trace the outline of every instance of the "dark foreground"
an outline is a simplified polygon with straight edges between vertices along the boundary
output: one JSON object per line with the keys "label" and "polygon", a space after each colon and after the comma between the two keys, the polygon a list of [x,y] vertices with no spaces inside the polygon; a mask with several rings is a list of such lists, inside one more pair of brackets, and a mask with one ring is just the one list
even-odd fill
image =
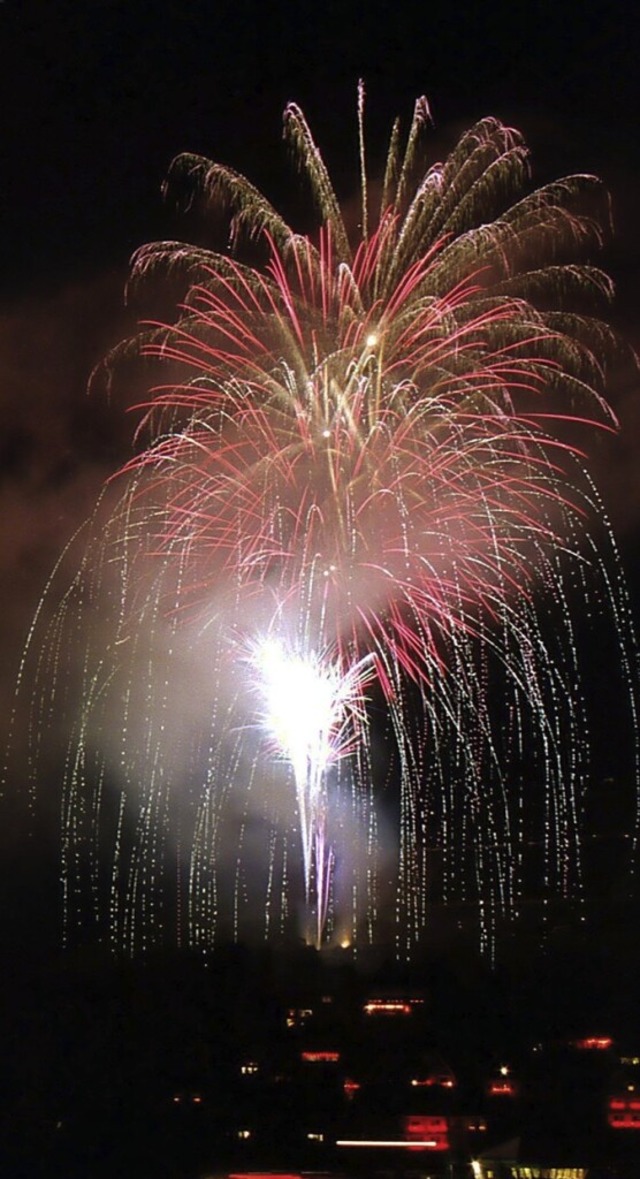
{"label": "dark foreground", "polygon": [[227,947],[206,962],[180,955],[131,964],[87,956],[8,973],[3,981],[2,1174],[11,1177],[178,1179],[267,1171],[489,1178],[531,1175],[597,1179],[640,1175],[640,1030],[635,1009],[636,963],[606,963],[576,949],[492,970],[471,954],[401,968],[383,955],[355,964],[349,951],[321,955],[302,947],[276,952]]}

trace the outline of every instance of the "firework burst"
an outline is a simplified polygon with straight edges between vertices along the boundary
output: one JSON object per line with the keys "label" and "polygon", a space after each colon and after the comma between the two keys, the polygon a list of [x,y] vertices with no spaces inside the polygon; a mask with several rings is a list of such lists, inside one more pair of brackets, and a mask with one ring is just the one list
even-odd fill
{"label": "firework burst", "polygon": [[[230,224],[230,255],[168,241],[143,247],[134,257],[128,297],[140,301],[164,279],[184,292],[172,325],[153,324],[104,363],[110,381],[133,351],[158,369],[141,412],[137,453],[114,480],[90,528],[80,569],[49,626],[38,676],[63,694],[72,663],[83,706],[70,708],[62,814],[63,874],[67,930],[84,921],[87,896],[115,945],[134,950],[163,939],[169,921],[166,883],[176,842],[178,925],[191,944],[210,946],[220,927],[242,937],[246,914],[259,912],[264,935],[288,928],[300,861],[317,944],[334,933],[371,941],[382,916],[374,743],[392,747],[385,780],[399,823],[393,906],[397,948],[410,949],[426,926],[430,896],[474,902],[484,945],[491,944],[499,916],[517,913],[523,886],[524,801],[529,790],[540,796],[543,887],[580,895],[580,807],[588,772],[588,722],[571,608],[592,586],[607,603],[630,685],[628,612],[599,500],[582,466],[580,446],[584,432],[616,428],[604,395],[604,368],[616,341],[591,309],[611,296],[605,273],[582,260],[601,244],[608,203],[596,178],[574,175],[526,195],[527,151],[519,133],[487,118],[466,133],[443,165],[425,162],[429,107],[419,99],[406,143],[393,126],[377,212],[368,187],[361,87],[358,98],[362,216],[357,241],[347,232],[329,176],[300,109],[289,105],[283,123],[320,215],[317,235],[299,236],[243,176],[199,157],[180,155],[168,171],[166,196],[199,201]],[[34,733],[51,723],[44,698],[35,693]],[[238,260],[244,245],[260,263]],[[89,621],[97,602],[102,625]]]}

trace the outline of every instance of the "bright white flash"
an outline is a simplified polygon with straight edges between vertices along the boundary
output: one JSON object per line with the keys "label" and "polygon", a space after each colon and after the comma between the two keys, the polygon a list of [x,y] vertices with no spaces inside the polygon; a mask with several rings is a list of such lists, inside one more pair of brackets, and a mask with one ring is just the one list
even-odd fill
{"label": "bright white flash", "polygon": [[323,659],[313,652],[304,656],[289,652],[276,639],[267,639],[256,647],[253,661],[258,673],[265,706],[262,720],[281,752],[292,764],[296,774],[307,774],[311,766],[319,774],[343,753],[345,732],[349,719],[355,720],[362,704],[362,688],[372,675],[369,661],[364,661],[345,672],[335,663]]}
{"label": "bright white flash", "polygon": [[368,657],[344,671],[337,662],[311,652],[303,656],[290,651],[274,638],[255,644],[252,661],[259,678],[259,686],[264,702],[263,723],[283,757],[290,761],[295,781],[297,806],[300,823],[306,896],[308,900],[313,894],[316,914],[315,945],[320,948],[328,903],[332,855],[327,839],[327,816],[329,803],[326,771],[328,766],[344,755],[349,749],[354,726],[365,722],[363,687],[373,677],[373,663]]}
{"label": "bright white flash", "polygon": [[343,678],[335,666],[322,666],[319,659],[313,654],[305,658],[288,653],[276,640],[267,640],[257,648],[256,663],[261,679],[265,705],[264,722],[284,756],[290,760],[295,768],[301,769],[306,763],[311,763],[320,771],[333,759],[332,738],[341,727],[346,703]]}

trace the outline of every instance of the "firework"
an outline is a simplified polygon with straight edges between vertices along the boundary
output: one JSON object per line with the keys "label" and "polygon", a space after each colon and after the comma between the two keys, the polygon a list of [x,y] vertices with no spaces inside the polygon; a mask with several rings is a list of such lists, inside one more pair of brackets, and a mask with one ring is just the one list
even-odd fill
{"label": "firework", "polygon": [[[242,937],[246,914],[259,912],[262,934],[286,930],[301,864],[317,944],[333,933],[369,941],[390,905],[399,950],[409,949],[425,929],[431,889],[478,907],[483,945],[492,942],[498,917],[519,911],[527,792],[540,796],[543,887],[575,895],[580,892],[579,813],[588,772],[588,722],[572,602],[605,597],[629,685],[628,614],[599,500],[583,469],[580,449],[585,432],[616,428],[604,395],[604,368],[616,340],[593,312],[612,295],[610,280],[586,259],[601,244],[608,203],[596,178],[574,175],[526,195],[527,153],[521,135],[489,117],[467,131],[444,164],[426,162],[429,107],[418,100],[405,146],[394,125],[376,211],[366,173],[362,88],[358,97],[362,217],[356,241],[348,234],[328,174],[300,109],[288,106],[283,125],[311,190],[320,223],[316,236],[298,236],[244,176],[196,156],[180,156],[170,167],[165,194],[228,219],[229,255],[171,241],[144,246],[134,257],[128,298],[142,301],[164,281],[182,290],[174,324],[153,324],[110,357],[101,371],[114,381],[135,353],[156,370],[141,414],[136,454],[113,481],[91,526],[79,571],[49,626],[40,682],[56,679],[58,709],[73,664],[83,707],[70,710],[62,810],[63,874],[67,929],[85,921],[86,899],[115,944],[134,950],[163,939],[169,919],[165,883],[175,847],[178,883],[177,920],[192,945],[210,946],[220,927]],[[375,782],[385,789],[399,829],[393,900],[381,893],[382,864]],[[46,700],[35,695],[34,733],[49,725]],[[373,746],[390,750],[383,772]],[[245,245],[256,264],[240,261]],[[98,605],[100,629],[88,616]]]}
{"label": "firework", "polygon": [[302,843],[306,897],[308,902],[314,885],[316,921],[315,945],[320,949],[326,917],[331,871],[332,850],[326,844],[327,797],[326,778],[328,767],[347,752],[349,723],[362,714],[362,690],[366,682],[366,662],[351,668],[347,674],[312,655],[307,659],[288,655],[278,643],[268,640],[258,646],[254,659],[266,705],[265,726],[273,735],[278,749],[290,760],[294,774]]}

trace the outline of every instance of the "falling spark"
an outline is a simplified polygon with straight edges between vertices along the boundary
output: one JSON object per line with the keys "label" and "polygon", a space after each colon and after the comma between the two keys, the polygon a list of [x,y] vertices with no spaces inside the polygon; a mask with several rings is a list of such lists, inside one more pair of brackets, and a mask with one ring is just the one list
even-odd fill
{"label": "falling spark", "polygon": [[257,645],[253,661],[258,672],[266,706],[263,723],[274,739],[278,748],[291,763],[295,779],[297,804],[301,827],[306,900],[315,892],[314,904],[316,915],[315,941],[317,949],[321,947],[329,894],[332,852],[326,841],[327,798],[327,769],[347,752],[353,740],[350,722],[362,720],[364,713],[363,689],[370,674],[370,660],[364,660],[343,674],[337,666],[321,660],[312,652],[305,658],[288,654],[277,641],[268,639]]}
{"label": "falling spark", "polygon": [[[589,775],[589,707],[583,685],[579,616],[609,617],[618,649],[623,697],[635,742],[635,654],[629,608],[605,513],[586,472],[581,448],[590,432],[617,428],[605,397],[604,372],[618,342],[591,309],[611,298],[611,280],[587,259],[601,244],[609,206],[599,182],[589,175],[565,178],[526,195],[527,150],[519,133],[488,117],[470,129],[443,163],[427,163],[428,105],[419,99],[404,150],[397,123],[392,132],[377,215],[367,183],[361,86],[358,103],[363,218],[359,240],[351,241],[320,152],[297,105],[285,110],[285,131],[309,184],[321,220],[317,236],[297,235],[255,187],[233,170],[193,155],[179,156],[168,171],[166,195],[228,217],[232,255],[176,242],[152,243],[136,253],[127,295],[140,302],[166,278],[185,292],[172,325],[153,324],[110,356],[94,380],[117,381],[135,357],[158,374],[140,411],[136,453],[112,481],[86,530],[79,566],[52,614],[43,607],[25,658],[24,683],[34,659],[31,772],[37,778],[48,734],[62,733],[62,873],[67,940],[86,926],[87,907],[115,948],[142,951],[171,936],[171,894],[167,879],[175,830],[188,854],[188,912],[177,919],[193,947],[211,948],[220,929],[242,938],[258,912],[264,936],[285,936],[295,916],[300,863],[308,907],[316,909],[315,940],[371,941],[392,918],[397,949],[403,955],[424,935],[431,898],[476,907],[482,947],[493,946],[499,920],[517,915],[523,898],[526,842],[540,843],[543,892],[581,897],[580,815]],[[251,266],[237,259],[246,239],[265,261]],[[397,822],[397,848],[392,865],[385,830]]]}

